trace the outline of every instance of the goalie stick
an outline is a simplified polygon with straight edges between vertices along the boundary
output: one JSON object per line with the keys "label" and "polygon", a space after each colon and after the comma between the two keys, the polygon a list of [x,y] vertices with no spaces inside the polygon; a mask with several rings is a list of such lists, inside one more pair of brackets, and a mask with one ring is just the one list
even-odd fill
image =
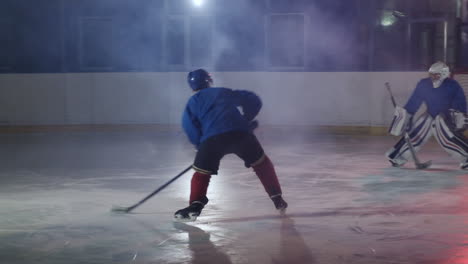
{"label": "goalie stick", "polygon": [[124,213],[128,213],[145,202],[147,200],[165,188],[192,168],[192,165],[191,165],[185,169],[177,175],[170,180],[148,195],[140,201],[133,205],[129,207],[127,207],[113,206],[111,210],[113,212]]}
{"label": "goalie stick", "polygon": [[[431,166],[432,162],[430,159],[429,161],[422,163],[420,162],[416,155],[416,152],[409,136],[409,132],[405,130],[404,134],[404,138],[407,144],[412,157],[414,162],[417,169],[425,169]],[[390,84],[386,81],[385,85],[390,95],[393,106],[396,107],[397,105],[394,97],[391,90]]]}

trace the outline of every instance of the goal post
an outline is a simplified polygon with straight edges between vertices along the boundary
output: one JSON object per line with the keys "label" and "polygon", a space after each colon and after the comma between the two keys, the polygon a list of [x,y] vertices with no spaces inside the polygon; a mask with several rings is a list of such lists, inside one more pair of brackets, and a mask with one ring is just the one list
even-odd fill
{"label": "goal post", "polygon": [[457,71],[456,70],[453,74],[453,77],[460,85],[462,87],[465,94],[465,96],[467,99],[467,106],[468,104],[468,68],[467,70]]}

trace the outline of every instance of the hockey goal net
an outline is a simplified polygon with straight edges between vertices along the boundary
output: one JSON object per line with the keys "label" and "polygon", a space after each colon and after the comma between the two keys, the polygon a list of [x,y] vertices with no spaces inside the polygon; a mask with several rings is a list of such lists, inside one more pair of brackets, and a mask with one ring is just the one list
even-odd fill
{"label": "hockey goal net", "polygon": [[[458,81],[460,85],[463,89],[465,94],[465,96],[467,99],[467,106],[468,104],[468,71],[458,71],[453,74],[453,78]],[[468,138],[468,129],[466,129],[463,134],[465,135],[465,138]]]}
{"label": "hockey goal net", "polygon": [[458,71],[453,74],[453,78],[459,82],[465,93],[465,95],[467,99],[467,106],[468,104],[468,71]]}

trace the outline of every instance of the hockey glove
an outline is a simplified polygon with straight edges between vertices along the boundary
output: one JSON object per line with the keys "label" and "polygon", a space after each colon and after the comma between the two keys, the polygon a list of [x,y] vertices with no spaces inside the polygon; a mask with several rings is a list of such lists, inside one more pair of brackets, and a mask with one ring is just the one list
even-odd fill
{"label": "hockey glove", "polygon": [[254,120],[250,122],[249,125],[249,129],[250,131],[254,131],[258,126],[258,124],[259,124],[257,120]]}
{"label": "hockey glove", "polygon": [[413,126],[408,124],[411,123],[412,115],[407,112],[406,109],[396,105],[395,109],[394,116],[391,124],[389,128],[389,133],[392,135],[397,136],[401,136],[404,132],[409,131],[412,127]]}
{"label": "hockey glove", "polygon": [[453,109],[449,109],[451,120],[455,127],[455,130],[460,131],[460,130],[464,130],[466,128],[467,120],[468,119],[466,114],[457,110]]}

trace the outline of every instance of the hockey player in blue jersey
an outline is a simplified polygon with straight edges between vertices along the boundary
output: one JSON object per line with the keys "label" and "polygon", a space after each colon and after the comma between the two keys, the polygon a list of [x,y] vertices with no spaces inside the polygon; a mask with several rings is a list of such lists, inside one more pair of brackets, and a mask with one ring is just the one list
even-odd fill
{"label": "hockey player in blue jersey", "polygon": [[[182,122],[184,130],[190,141],[198,150],[192,167],[195,171],[191,180],[191,189],[189,201],[189,206],[175,212],[175,219],[183,221],[194,221],[208,202],[207,191],[211,175],[217,174],[221,159],[227,154],[234,153],[243,160],[247,169],[251,166],[277,209],[283,212],[288,205],[282,198],[282,191],[273,165],[261,146],[253,132],[259,123],[254,119],[262,107],[262,103],[259,97],[253,92],[242,90],[236,90],[220,87],[211,87],[213,81],[209,73],[202,68],[188,73],[188,84],[195,93],[189,100],[184,111]],[[242,113],[238,110],[238,106],[242,108]]]}
{"label": "hockey player in blue jersey", "polygon": [[[457,81],[451,78],[449,68],[445,63],[439,61],[433,64],[429,70],[429,77],[420,80],[408,101],[404,107],[396,107],[395,112],[395,117],[390,128],[390,133],[397,136],[401,135],[405,130],[409,133],[410,141],[417,152],[428,140],[433,134],[442,148],[452,156],[460,161],[460,168],[464,169],[468,169],[468,144],[466,139],[461,132],[465,128],[467,107],[465,95],[463,90]],[[411,157],[409,147],[404,138],[401,138],[394,147],[389,150],[386,155],[392,166],[397,167],[403,166]],[[427,109],[425,113],[421,115],[413,125],[412,119],[414,115],[423,103],[425,103]]]}

